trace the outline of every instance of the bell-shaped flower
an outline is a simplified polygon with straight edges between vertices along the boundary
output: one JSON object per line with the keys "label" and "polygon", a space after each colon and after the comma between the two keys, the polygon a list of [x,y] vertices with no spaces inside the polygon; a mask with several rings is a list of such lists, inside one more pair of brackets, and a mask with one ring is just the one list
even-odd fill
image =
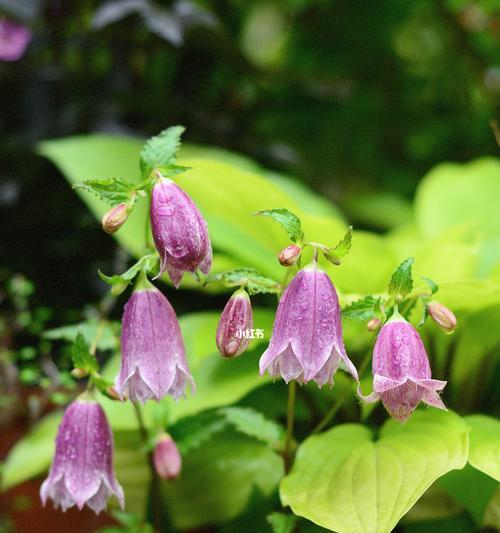
{"label": "bell-shaped flower", "polygon": [[0,61],[15,61],[21,58],[25,51],[32,37],[31,32],[28,28],[5,18],[0,17]]}
{"label": "bell-shaped flower", "polygon": [[174,480],[179,476],[182,464],[181,456],[175,442],[170,435],[164,433],[156,441],[153,451],[153,462],[155,470],[159,477],[169,481]]}
{"label": "bell-shaped flower", "polygon": [[150,215],[153,238],[161,260],[161,269],[160,274],[167,270],[174,286],[178,287],[185,272],[196,272],[199,268],[205,275],[210,272],[212,260],[212,250],[206,222],[199,210],[190,197],[170,179],[163,178],[153,186]]}
{"label": "bell-shaped flower", "polygon": [[113,436],[102,407],[91,399],[83,395],[67,408],[57,433],[55,454],[48,477],[41,486],[40,495],[44,506],[50,498],[56,507],[61,507],[63,511],[75,505],[81,510],[85,504],[97,513],[104,509],[110,497],[115,496],[123,509],[124,505],[124,494],[122,488],[117,481],[113,469]]}
{"label": "bell-shaped flower", "polygon": [[164,295],[146,280],[132,295],[125,307],[122,322],[121,349],[122,353],[120,372],[115,381],[115,388],[121,398],[128,397],[131,401],[144,403],[150,398],[158,401],[168,394],[176,399],[185,394],[186,382],[190,382],[193,390],[194,383],[187,364],[184,345],[178,321],[174,310]]}
{"label": "bell-shaped flower", "polygon": [[302,384],[314,380],[320,387],[327,383],[333,384],[333,377],[339,366],[348,372],[358,381],[358,377],[356,369],[346,354],[342,336],[341,312],[335,288],[327,274],[314,263],[298,272],[284,292],[279,303],[269,346],[260,359],[260,375],[264,374],[266,369],[273,378],[281,375],[286,382],[295,380]]}
{"label": "bell-shaped flower", "polygon": [[378,335],[373,352],[372,369],[374,378],[373,385],[373,393],[366,397],[360,395],[366,402],[373,402],[379,399],[392,417],[402,423],[406,421],[421,401],[436,408],[447,410],[438,393],[446,386],[446,381],[432,379],[429,361],[422,341],[415,328],[396,312],[387,323],[383,326]]}
{"label": "bell-shaped flower", "polygon": [[242,288],[234,293],[227,303],[221,315],[216,334],[216,342],[221,355],[229,358],[237,356],[243,353],[247,348],[251,339],[250,331],[253,326],[253,322],[251,302],[248,293]]}

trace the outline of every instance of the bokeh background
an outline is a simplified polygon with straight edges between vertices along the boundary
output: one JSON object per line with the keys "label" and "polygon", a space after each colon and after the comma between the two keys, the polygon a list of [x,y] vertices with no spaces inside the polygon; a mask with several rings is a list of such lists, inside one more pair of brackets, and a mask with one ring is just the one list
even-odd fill
{"label": "bokeh background", "polygon": [[[90,132],[112,133],[146,138],[175,123],[187,127],[184,139],[191,143],[221,147],[244,154],[268,169],[294,176],[334,204],[355,227],[383,233],[403,224],[412,216],[412,202],[418,182],[436,164],[445,161],[465,162],[478,157],[498,154],[500,97],[500,5],[498,0],[431,0],[366,2],[362,0],[155,0],[66,1],[62,0],[0,0],[0,15],[29,28],[33,36],[25,52],[17,61],[0,61],[0,320],[2,371],[2,453],[47,406],[47,398],[40,400],[39,388],[54,371],[49,345],[39,340],[40,330],[80,319],[88,304],[100,300],[107,289],[95,276],[96,268],[119,271],[128,258],[105,234],[53,164],[36,154],[39,141]],[[182,294],[173,297],[180,313],[208,307],[219,309],[225,298],[211,297],[188,298]],[[20,375],[10,380],[7,360],[14,353],[19,363]],[[3,503],[23,510],[24,500],[11,497]],[[51,391],[50,403],[67,400]]]}

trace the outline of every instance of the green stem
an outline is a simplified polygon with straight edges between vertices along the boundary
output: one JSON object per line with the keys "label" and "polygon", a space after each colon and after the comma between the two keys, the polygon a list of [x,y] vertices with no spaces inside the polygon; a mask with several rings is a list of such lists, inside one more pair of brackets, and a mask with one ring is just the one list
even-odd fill
{"label": "green stem", "polygon": [[289,472],[293,463],[293,453],[292,448],[295,413],[296,391],[296,381],[291,381],[288,386],[287,422],[287,426],[284,455],[284,461],[285,475]]}
{"label": "green stem", "polygon": [[[346,399],[350,396],[351,392],[351,388],[347,387],[334,403],[331,408],[324,417],[313,430],[312,433],[317,433],[323,430],[331,421],[335,416],[342,406]],[[360,380],[366,370],[371,360],[372,353],[370,349],[366,354],[360,366],[359,371],[359,376]]]}

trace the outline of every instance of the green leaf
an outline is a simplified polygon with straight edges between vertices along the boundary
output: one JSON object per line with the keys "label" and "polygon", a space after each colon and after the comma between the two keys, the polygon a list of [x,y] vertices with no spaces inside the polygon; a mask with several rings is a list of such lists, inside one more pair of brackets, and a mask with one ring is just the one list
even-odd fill
{"label": "green leaf", "polygon": [[287,514],[275,512],[267,516],[267,520],[271,526],[273,533],[293,533],[297,525],[299,518],[291,514]]}
{"label": "green leaf", "polygon": [[254,269],[248,268],[240,268],[211,275],[207,279],[205,284],[220,281],[227,287],[234,287],[244,285],[247,289],[250,295],[265,293],[279,294],[281,291],[281,285],[276,281],[261,275]]}
{"label": "green leaf", "polygon": [[134,189],[134,185],[128,181],[120,178],[107,178],[103,179],[94,179],[75,184],[74,188],[90,192],[97,196],[101,200],[113,206],[119,203],[130,201]]}
{"label": "green leaf", "polygon": [[267,216],[281,225],[288,235],[291,241],[300,243],[303,240],[304,234],[302,230],[301,221],[299,217],[287,209],[281,208],[278,209],[262,210],[256,213],[256,215]]}
{"label": "green leaf", "polygon": [[[98,329],[102,328],[102,324],[97,320],[89,320],[53,329],[47,330],[42,334],[43,338],[51,340],[63,340],[72,343],[76,337],[78,333],[81,333],[89,344],[96,338]],[[104,351],[107,350],[116,350],[118,347],[118,337],[120,324],[117,322],[111,322],[107,321],[103,328],[97,344],[97,349]]]}
{"label": "green leaf", "polygon": [[479,471],[483,472],[497,481],[500,481],[500,421],[491,417],[483,415],[472,415],[465,417],[465,419],[470,428],[470,446],[469,461],[471,465]]}
{"label": "green leaf", "polygon": [[192,416],[186,417],[169,427],[169,432],[175,441],[180,452],[183,455],[198,447],[208,440],[216,433],[226,428],[228,422],[217,413],[213,411],[207,411]]}
{"label": "green leaf", "polygon": [[351,248],[352,240],[352,226],[349,226],[342,240],[338,242],[336,246],[332,248],[327,251],[323,251],[325,258],[335,265],[340,265],[341,262],[340,259],[346,256],[349,252]]}
{"label": "green leaf", "polygon": [[115,291],[114,295],[120,294],[128,286],[138,273],[142,271],[150,276],[155,276],[159,270],[159,255],[155,253],[153,254],[148,254],[142,257],[131,267],[127,271],[120,275],[108,276],[99,271],[98,274],[101,279],[113,287],[119,288],[119,292]]}
{"label": "green leaf", "polygon": [[422,278],[429,287],[431,291],[431,294],[435,294],[439,289],[438,284],[431,279],[427,277],[422,277]]}
{"label": "green leaf", "polygon": [[354,320],[366,321],[379,316],[380,314],[380,306],[381,298],[376,298],[370,295],[353,302],[347,306],[342,311],[342,316],[347,319]]}
{"label": "green leaf", "polygon": [[285,432],[282,426],[268,419],[263,415],[257,411],[251,408],[241,407],[227,407],[219,411],[225,418],[230,423],[239,431],[247,435],[255,438],[266,443],[275,448],[279,448],[283,443]]}
{"label": "green leaf", "polygon": [[173,126],[163,131],[158,135],[153,137],[146,142],[140,153],[140,165],[141,171],[144,177],[148,176],[152,170],[158,167],[164,167],[175,163],[176,159],[176,153],[180,146],[180,137],[186,129],[182,126]]}
{"label": "green leaf", "polygon": [[2,466],[2,471],[1,482],[2,490],[6,490],[40,474],[44,472],[49,468],[55,449],[55,436],[62,417],[62,412],[56,411],[44,417],[32,427],[28,434],[18,441],[9,452]]}
{"label": "green leaf", "polygon": [[467,460],[468,446],[467,428],[465,422],[453,412],[429,411],[416,411],[404,427],[391,420],[382,427],[379,440],[374,442],[369,428],[356,424],[344,424],[322,434],[309,437],[299,447],[293,469],[281,482],[280,494],[284,505],[290,505],[294,513],[338,533],[387,533],[392,531],[401,518],[430,486],[434,481],[451,470],[463,468]]}
{"label": "green leaf", "polygon": [[398,302],[403,300],[412,291],[413,285],[412,272],[411,272],[414,259],[410,257],[401,263],[394,272],[391,277],[388,288],[389,296],[394,297]]}
{"label": "green leaf", "polygon": [[74,367],[85,370],[89,375],[98,372],[99,368],[96,358],[90,352],[89,345],[81,332],[80,331],[77,335],[72,348],[72,359]]}
{"label": "green leaf", "polygon": [[283,460],[268,447],[240,433],[232,431],[224,431],[215,435],[201,446],[193,450],[184,457],[182,473],[178,480],[163,485],[168,511],[175,528],[182,530],[215,523],[224,522],[237,516],[246,508],[255,489],[268,496],[274,491],[283,473]]}

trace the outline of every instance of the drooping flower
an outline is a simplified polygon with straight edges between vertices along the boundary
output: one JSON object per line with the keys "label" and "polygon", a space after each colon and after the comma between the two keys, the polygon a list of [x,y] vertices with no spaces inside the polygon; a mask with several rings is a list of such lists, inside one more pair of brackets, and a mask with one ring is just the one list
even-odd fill
{"label": "drooping flower", "polygon": [[446,381],[432,379],[429,361],[422,341],[416,329],[396,312],[379,332],[373,352],[372,368],[374,377],[373,386],[374,392],[367,397],[361,396],[366,402],[373,402],[380,399],[391,416],[400,422],[405,422],[421,401],[437,408],[447,410],[438,393],[445,387]]}
{"label": "drooping flower", "polygon": [[327,383],[333,384],[333,377],[339,365],[359,381],[356,369],[346,354],[342,336],[341,313],[335,288],[327,274],[314,263],[297,273],[283,294],[279,303],[269,346],[260,359],[260,374],[264,375],[266,369],[272,377],[282,376],[286,382],[294,380],[304,384],[313,379],[320,387]]}
{"label": "drooping flower", "polygon": [[31,33],[28,28],[5,18],[0,18],[0,61],[15,61],[21,58],[25,51],[31,39]]}
{"label": "drooping flower", "polygon": [[194,383],[187,364],[184,345],[178,321],[174,310],[164,295],[147,281],[146,283],[133,293],[126,305],[123,316],[121,342],[122,355],[120,372],[115,381],[115,388],[121,398],[128,397],[131,401],[144,403],[149,399],[159,400],[168,394],[177,399],[185,393],[186,382],[190,382],[193,390]]}
{"label": "drooping flower", "polygon": [[97,514],[105,508],[109,498],[115,496],[123,510],[124,506],[124,494],[122,488],[117,481],[113,469],[113,436],[102,407],[90,398],[81,396],[66,409],[56,437],[56,451],[48,477],[41,486],[40,494],[43,506],[50,498],[56,507],[61,507],[63,511],[75,505],[81,510],[85,504]]}
{"label": "drooping flower", "polygon": [[196,272],[198,268],[205,274],[209,273],[212,261],[212,250],[206,222],[199,210],[190,197],[170,179],[162,178],[153,188],[150,214],[153,238],[161,260],[161,273],[167,270],[174,286],[178,287],[185,272]]}
{"label": "drooping flower", "polygon": [[168,480],[175,480],[180,474],[182,463],[181,456],[175,442],[170,435],[165,433],[157,439],[153,452],[153,461],[156,472],[162,478]]}
{"label": "drooping flower", "polygon": [[301,253],[301,249],[298,245],[294,244],[290,244],[282,250],[278,256],[278,259],[281,265],[287,267],[292,266],[297,263],[300,257]]}
{"label": "drooping flower", "polygon": [[448,333],[452,333],[455,329],[457,325],[457,320],[455,314],[448,308],[439,302],[433,300],[427,307],[428,312],[431,317],[437,325],[441,327],[444,332]]}
{"label": "drooping flower", "polygon": [[221,355],[229,358],[237,356],[243,353],[247,348],[250,342],[251,338],[247,331],[253,327],[253,320],[251,302],[248,293],[242,288],[234,293],[227,303],[221,315],[216,334],[216,342]]}

